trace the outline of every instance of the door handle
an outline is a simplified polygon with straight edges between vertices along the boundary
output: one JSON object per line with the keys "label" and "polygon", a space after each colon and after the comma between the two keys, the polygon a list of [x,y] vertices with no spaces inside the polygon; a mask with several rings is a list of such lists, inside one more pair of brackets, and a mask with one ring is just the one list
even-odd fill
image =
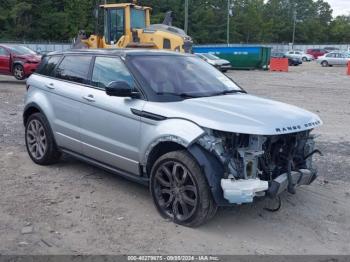
{"label": "door handle", "polygon": [[45,87],[49,89],[55,89],[55,87],[53,83],[49,83],[51,84],[46,84]]}
{"label": "door handle", "polygon": [[86,96],[83,96],[83,100],[84,99],[90,102],[95,102],[94,96],[91,94],[90,94]]}

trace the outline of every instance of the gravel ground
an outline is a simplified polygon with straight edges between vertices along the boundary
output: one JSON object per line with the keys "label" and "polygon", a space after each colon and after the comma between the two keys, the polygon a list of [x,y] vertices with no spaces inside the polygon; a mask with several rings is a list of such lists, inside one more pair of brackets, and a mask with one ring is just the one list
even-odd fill
{"label": "gravel ground", "polygon": [[298,188],[296,195],[283,194],[281,210],[272,214],[263,209],[268,203],[263,201],[249,205],[220,209],[216,217],[208,223],[199,228],[194,229],[182,227],[166,221],[159,216],[153,205],[147,188],[110,174],[66,156],[60,163],[49,167],[44,167],[33,164],[27,155],[24,145],[22,120],[23,98],[25,91],[25,83],[14,80],[10,77],[0,76],[0,242],[0,254],[153,254],[157,253],[174,254],[350,254],[350,178],[349,174],[350,160],[350,77],[345,75],[345,67],[322,68],[314,63],[306,63],[299,67],[292,67],[289,73],[275,73],[259,71],[232,71],[228,73],[250,93],[297,105],[320,115],[326,124],[314,132],[319,135],[318,146],[324,153],[323,157],[316,156],[316,164],[319,168],[320,178],[310,186]]}

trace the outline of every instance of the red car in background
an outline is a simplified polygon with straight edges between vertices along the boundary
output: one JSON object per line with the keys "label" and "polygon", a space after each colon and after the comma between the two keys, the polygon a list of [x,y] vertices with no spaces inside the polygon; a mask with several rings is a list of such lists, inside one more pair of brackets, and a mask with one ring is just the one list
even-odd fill
{"label": "red car in background", "polygon": [[320,56],[322,56],[327,53],[328,53],[328,51],[324,49],[316,48],[312,48],[314,49],[307,49],[306,53],[311,55],[316,59]]}
{"label": "red car in background", "polygon": [[30,49],[26,47],[22,46],[14,45],[4,45],[0,44],[0,74],[13,75],[16,79],[20,80],[24,79],[34,72],[37,68],[41,60],[41,56],[40,56]]}

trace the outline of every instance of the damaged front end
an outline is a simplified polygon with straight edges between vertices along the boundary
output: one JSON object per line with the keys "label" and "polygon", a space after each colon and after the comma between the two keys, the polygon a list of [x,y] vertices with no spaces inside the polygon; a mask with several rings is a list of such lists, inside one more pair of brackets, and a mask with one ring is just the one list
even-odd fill
{"label": "damaged front end", "polygon": [[[215,156],[215,158],[221,165],[221,171],[220,184],[223,197],[231,204],[253,203],[254,197],[262,197],[264,196],[275,197],[286,190],[291,193],[295,193],[295,187],[301,185],[307,185],[313,182],[317,176],[317,172],[312,166],[312,155],[319,151],[314,149],[314,136],[310,134],[310,130],[295,133],[279,135],[253,135],[223,132],[207,129],[206,134],[197,139],[197,144],[207,152]],[[208,181],[211,187],[218,193],[218,188],[215,189],[215,184],[219,181],[214,179],[212,174],[205,174],[213,181]],[[207,167],[205,172],[215,172],[215,170],[209,171]]]}

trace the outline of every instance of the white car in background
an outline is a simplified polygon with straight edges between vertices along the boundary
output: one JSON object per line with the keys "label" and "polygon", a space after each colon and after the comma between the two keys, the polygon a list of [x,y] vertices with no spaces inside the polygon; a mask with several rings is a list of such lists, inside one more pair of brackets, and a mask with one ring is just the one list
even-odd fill
{"label": "white car in background", "polygon": [[286,57],[295,58],[302,60],[304,62],[310,61],[314,60],[314,57],[312,55],[304,53],[305,52],[299,51],[289,51],[285,53],[285,55]]}
{"label": "white car in background", "polygon": [[328,53],[322,56],[318,57],[318,58],[316,61],[324,67],[326,67],[336,65],[347,65],[350,60],[350,53],[344,52],[335,51],[335,52]]}
{"label": "white car in background", "polygon": [[212,54],[208,53],[196,53],[195,55],[199,57],[205,61],[218,69],[223,72],[226,72],[227,70],[232,68],[232,67],[229,61],[222,59]]}

